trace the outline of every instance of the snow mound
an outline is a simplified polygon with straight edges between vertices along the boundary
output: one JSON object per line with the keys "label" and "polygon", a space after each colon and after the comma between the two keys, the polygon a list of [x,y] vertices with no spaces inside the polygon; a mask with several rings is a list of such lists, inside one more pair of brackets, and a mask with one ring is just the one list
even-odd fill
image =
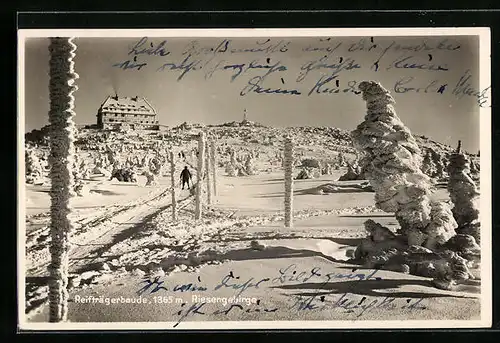
{"label": "snow mound", "polygon": [[321,185],[316,187],[303,190],[301,193],[306,194],[321,195],[325,194],[340,193],[366,192],[373,192],[373,189],[368,182],[362,182],[364,183],[346,185],[336,184],[330,183]]}

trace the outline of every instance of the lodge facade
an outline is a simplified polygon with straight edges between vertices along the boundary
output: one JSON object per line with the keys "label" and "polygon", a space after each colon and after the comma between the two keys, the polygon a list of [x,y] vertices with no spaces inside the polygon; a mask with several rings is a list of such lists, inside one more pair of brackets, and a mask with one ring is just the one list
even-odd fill
{"label": "lodge facade", "polygon": [[101,129],[109,129],[113,130],[118,129],[147,130],[159,130],[159,122],[157,119],[157,112],[149,102],[143,97],[120,97],[116,96],[108,96],[99,109],[97,115],[97,127]]}

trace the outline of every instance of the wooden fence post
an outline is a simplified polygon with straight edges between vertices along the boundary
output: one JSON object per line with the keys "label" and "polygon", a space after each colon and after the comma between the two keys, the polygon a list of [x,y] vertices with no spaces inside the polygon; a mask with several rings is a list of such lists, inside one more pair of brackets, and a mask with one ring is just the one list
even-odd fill
{"label": "wooden fence post", "polygon": [[205,148],[205,132],[200,132],[198,140],[198,156],[197,175],[196,192],[196,196],[195,219],[200,220],[202,217],[202,206],[203,208],[202,200],[203,202],[202,195],[202,189],[203,185],[202,180],[204,170]]}
{"label": "wooden fence post", "polygon": [[175,221],[177,220],[177,207],[176,192],[177,186],[176,188],[175,159],[175,155],[172,149],[170,152],[170,162],[171,184],[171,188],[172,216],[172,220]]}

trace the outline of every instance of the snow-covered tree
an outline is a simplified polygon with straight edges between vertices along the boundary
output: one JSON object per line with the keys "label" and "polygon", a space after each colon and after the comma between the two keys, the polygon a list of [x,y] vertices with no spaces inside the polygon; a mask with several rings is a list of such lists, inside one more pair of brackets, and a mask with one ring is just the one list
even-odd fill
{"label": "snow-covered tree", "polygon": [[467,233],[472,235],[478,242],[480,238],[478,222],[479,218],[478,199],[480,194],[474,182],[470,176],[470,163],[466,155],[462,152],[459,144],[456,151],[450,157],[450,162],[448,166],[449,181],[448,182],[448,190],[450,194],[450,198],[454,206],[452,211],[457,223],[459,232],[463,230]]}
{"label": "snow-covered tree", "polygon": [[371,162],[369,170],[365,172],[375,192],[375,199],[377,207],[387,212],[394,212],[404,235],[409,245],[420,245],[429,244],[433,246],[436,242],[436,236],[439,243],[444,243],[455,234],[453,224],[453,218],[438,221],[448,223],[439,227],[437,223],[431,224],[434,218],[446,216],[445,205],[431,205],[430,195],[431,191],[430,179],[420,170],[421,162],[420,149],[410,131],[404,124],[397,115],[394,108],[395,101],[388,91],[375,81],[363,81],[359,87],[367,104],[367,113],[363,121],[352,133],[352,139],[355,147],[365,152]]}

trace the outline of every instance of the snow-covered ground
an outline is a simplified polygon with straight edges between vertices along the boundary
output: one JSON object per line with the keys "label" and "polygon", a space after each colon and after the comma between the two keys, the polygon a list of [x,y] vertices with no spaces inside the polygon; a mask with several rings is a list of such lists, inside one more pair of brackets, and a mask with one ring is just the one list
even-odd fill
{"label": "snow-covered ground", "polygon": [[[98,179],[88,182],[92,193],[74,201],[76,224],[70,263],[71,281],[69,319],[74,322],[162,321],[171,322],[207,321],[230,320],[339,320],[480,319],[479,280],[471,281],[453,292],[438,290],[432,287],[429,279],[394,272],[365,270],[346,262],[365,233],[362,222],[370,218],[390,228],[395,228],[397,223],[393,215],[374,209],[373,192],[342,192],[322,195],[308,194],[307,190],[335,180],[345,171],[315,179],[294,181],[294,227],[283,227],[283,175],[277,165],[254,176],[226,177],[222,168],[218,170],[218,189],[212,205],[204,209],[203,220],[194,220],[194,201],[187,191],[179,191],[179,219],[174,223],[171,217],[169,176],[160,178],[158,186],[144,188],[142,179],[135,185]],[[49,199],[44,186],[27,186],[27,198],[26,311],[31,322],[46,322],[48,318],[47,294],[48,235],[48,214]],[[151,294],[154,284],[140,295],[147,303],[106,303],[106,299],[137,298],[139,290],[155,278],[165,288]],[[225,298],[238,296],[259,302],[232,304],[195,302],[192,296]],[[445,199],[447,195],[445,190],[439,189],[434,196]],[[81,303],[92,295],[98,302]]]}

